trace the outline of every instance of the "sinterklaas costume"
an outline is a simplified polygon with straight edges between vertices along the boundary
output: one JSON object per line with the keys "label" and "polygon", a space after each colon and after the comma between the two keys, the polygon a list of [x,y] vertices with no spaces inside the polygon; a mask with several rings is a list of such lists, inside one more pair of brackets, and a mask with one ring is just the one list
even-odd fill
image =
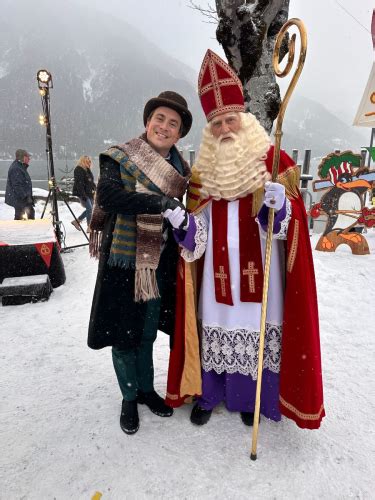
{"label": "sinterklaas costume", "polygon": [[[263,189],[254,182],[246,184],[241,176],[234,175],[214,196],[208,196],[203,185],[209,184],[209,179],[201,179],[207,174],[194,168],[188,195],[188,208],[191,213],[189,231],[193,243],[188,243],[189,233],[181,240],[182,250],[178,270],[176,317],[174,343],[170,358],[166,402],[175,408],[197,396],[201,408],[211,409],[223,400],[229,411],[254,411],[257,370],[265,245],[268,208],[262,204]],[[318,428],[324,415],[321,363],[316,289],[311,249],[304,205],[298,189],[299,169],[285,152],[281,151],[278,182],[285,186],[287,199],[275,218],[266,325],[266,335],[261,404],[261,414],[277,422],[283,415],[295,421],[300,428]],[[208,120],[227,111],[245,111],[241,84],[232,69],[213,52],[207,51],[199,76],[199,95]],[[271,172],[274,147],[264,144],[260,146],[259,157],[248,167]],[[240,194],[235,199],[231,190]]]}

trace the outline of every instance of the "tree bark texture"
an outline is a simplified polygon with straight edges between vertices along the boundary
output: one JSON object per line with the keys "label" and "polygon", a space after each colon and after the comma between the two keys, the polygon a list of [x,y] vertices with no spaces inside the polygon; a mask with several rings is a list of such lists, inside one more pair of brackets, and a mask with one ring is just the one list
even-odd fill
{"label": "tree bark texture", "polygon": [[[277,116],[281,102],[279,88],[274,74],[272,60],[273,50],[278,32],[288,18],[289,0],[227,0],[215,0],[219,21],[216,33],[217,40],[222,45],[229,64],[237,73],[243,85],[245,101],[247,110],[254,114],[269,133]],[[281,58],[287,53],[287,41],[286,40],[280,50]]]}

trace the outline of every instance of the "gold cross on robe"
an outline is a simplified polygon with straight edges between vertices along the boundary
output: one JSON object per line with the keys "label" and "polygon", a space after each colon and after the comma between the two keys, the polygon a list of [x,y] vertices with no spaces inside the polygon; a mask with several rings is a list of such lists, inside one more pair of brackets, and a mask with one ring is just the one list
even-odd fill
{"label": "gold cross on robe", "polygon": [[219,266],[219,272],[217,273],[215,273],[215,279],[220,279],[221,287],[221,293],[224,298],[226,296],[225,281],[228,277],[226,273],[224,271],[224,266]]}
{"label": "gold cross on robe", "polygon": [[242,272],[243,275],[248,276],[248,281],[249,289],[250,293],[255,293],[255,275],[259,274],[259,273],[258,269],[254,267],[254,262],[250,261],[249,263],[248,261],[248,267],[243,269]]}

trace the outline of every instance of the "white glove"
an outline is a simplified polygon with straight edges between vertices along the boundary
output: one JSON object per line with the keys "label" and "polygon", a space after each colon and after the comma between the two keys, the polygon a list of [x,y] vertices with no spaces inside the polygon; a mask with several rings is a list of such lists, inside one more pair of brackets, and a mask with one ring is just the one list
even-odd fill
{"label": "white glove", "polygon": [[164,212],[163,216],[169,221],[173,228],[178,229],[182,229],[186,230],[188,228],[189,224],[189,218],[187,212],[180,207],[176,207],[174,210],[168,209]]}
{"label": "white glove", "polygon": [[272,208],[276,210],[280,210],[282,208],[285,201],[285,188],[282,184],[270,182],[265,182],[265,192],[264,203],[267,207]]}

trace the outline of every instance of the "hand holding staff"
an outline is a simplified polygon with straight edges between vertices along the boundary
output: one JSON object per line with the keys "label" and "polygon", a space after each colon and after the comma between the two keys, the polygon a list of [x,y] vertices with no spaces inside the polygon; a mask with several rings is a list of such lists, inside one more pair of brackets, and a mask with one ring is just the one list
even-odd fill
{"label": "hand holding staff", "polygon": [[[279,33],[276,42],[273,55],[273,65],[275,73],[278,77],[282,78],[288,75],[294,63],[295,47],[296,34],[293,34],[289,42],[288,62],[282,72],[279,67],[280,48],[284,37],[288,30],[292,26],[296,26],[299,31],[301,39],[301,48],[298,62],[296,70],[292,78],[280,107],[276,125],[274,153],[272,171],[272,182],[276,182],[278,173],[283,120],[287,104],[299,78],[301,72],[305,61],[307,45],[307,36],[305,26],[301,20],[294,18],[289,20],[284,24]],[[265,261],[262,302],[261,314],[260,335],[257,380],[256,397],[252,441],[251,456],[251,460],[256,460],[257,456],[257,440],[259,424],[260,404],[264,348],[267,306],[272,244],[274,217],[274,208],[269,208],[268,225],[266,241]]]}

